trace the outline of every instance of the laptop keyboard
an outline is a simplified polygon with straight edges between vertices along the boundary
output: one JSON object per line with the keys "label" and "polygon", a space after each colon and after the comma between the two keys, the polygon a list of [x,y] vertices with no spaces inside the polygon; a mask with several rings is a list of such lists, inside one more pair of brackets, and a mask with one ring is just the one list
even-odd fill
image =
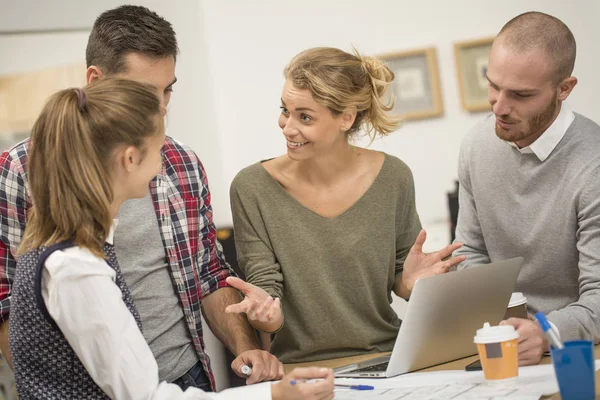
{"label": "laptop keyboard", "polygon": [[367,367],[362,368],[352,371],[353,373],[358,372],[358,373],[365,372],[385,372],[387,369],[389,362],[385,362],[383,363],[377,364]]}

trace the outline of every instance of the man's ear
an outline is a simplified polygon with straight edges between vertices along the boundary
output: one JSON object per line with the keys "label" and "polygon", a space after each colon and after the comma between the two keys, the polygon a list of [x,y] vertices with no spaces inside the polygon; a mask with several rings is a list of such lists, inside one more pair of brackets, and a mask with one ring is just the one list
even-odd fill
{"label": "man's ear", "polygon": [[86,84],[90,84],[102,78],[104,74],[100,68],[96,66],[92,65],[92,66],[88,67],[86,73]]}
{"label": "man's ear", "polygon": [[558,99],[561,101],[565,101],[568,97],[578,82],[577,78],[572,76],[570,76],[562,81],[559,85],[558,90]]}

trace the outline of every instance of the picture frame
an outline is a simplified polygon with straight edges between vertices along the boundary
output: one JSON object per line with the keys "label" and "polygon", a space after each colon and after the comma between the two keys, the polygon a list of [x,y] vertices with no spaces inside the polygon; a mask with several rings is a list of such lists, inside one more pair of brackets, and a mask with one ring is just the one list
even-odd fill
{"label": "picture frame", "polygon": [[487,37],[480,39],[456,42],[454,44],[454,51],[458,83],[462,108],[467,111],[474,112],[491,111],[491,106],[488,101],[488,82],[486,77],[489,55],[494,37]]}
{"label": "picture frame", "polygon": [[444,112],[441,93],[437,56],[437,50],[432,47],[382,54],[377,57],[384,62],[396,74],[391,86],[391,94],[394,99],[394,105],[393,112],[401,116],[404,121],[424,119],[441,116]]}
{"label": "picture frame", "polygon": [[84,61],[78,63],[68,64],[22,73],[7,75],[0,75],[0,150],[5,150],[29,136],[30,131],[50,96],[60,90],[72,87],[82,87],[86,85],[85,76],[87,67]]}

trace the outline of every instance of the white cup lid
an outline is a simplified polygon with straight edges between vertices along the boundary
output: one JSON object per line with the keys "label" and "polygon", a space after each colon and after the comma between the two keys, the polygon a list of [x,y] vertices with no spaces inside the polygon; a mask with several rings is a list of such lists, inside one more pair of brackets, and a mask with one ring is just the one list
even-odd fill
{"label": "white cup lid", "polygon": [[491,326],[487,321],[482,328],[477,330],[476,335],[474,338],[474,343],[486,344],[489,343],[496,343],[516,339],[520,336],[516,331],[512,325]]}
{"label": "white cup lid", "polygon": [[514,307],[519,305],[526,304],[527,300],[523,293],[519,292],[513,292],[511,296],[508,307]]}

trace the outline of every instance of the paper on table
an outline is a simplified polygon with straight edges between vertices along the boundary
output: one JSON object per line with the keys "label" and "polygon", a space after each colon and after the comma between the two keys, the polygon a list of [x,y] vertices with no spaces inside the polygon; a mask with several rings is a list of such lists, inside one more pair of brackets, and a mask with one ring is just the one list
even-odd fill
{"label": "paper on table", "polygon": [[[552,365],[539,365],[541,366],[523,367],[519,368],[519,377],[515,381],[499,384],[487,384],[481,371],[472,372],[460,371],[445,371],[407,374],[387,379],[336,379],[336,383],[350,383],[371,385],[375,387],[374,391],[354,391],[346,389],[336,389],[336,399],[346,400],[359,399],[366,399],[395,400],[401,398],[402,400],[449,399],[457,400],[470,399],[537,400],[542,396],[559,392]],[[596,360],[595,370],[600,370],[600,360]]]}

